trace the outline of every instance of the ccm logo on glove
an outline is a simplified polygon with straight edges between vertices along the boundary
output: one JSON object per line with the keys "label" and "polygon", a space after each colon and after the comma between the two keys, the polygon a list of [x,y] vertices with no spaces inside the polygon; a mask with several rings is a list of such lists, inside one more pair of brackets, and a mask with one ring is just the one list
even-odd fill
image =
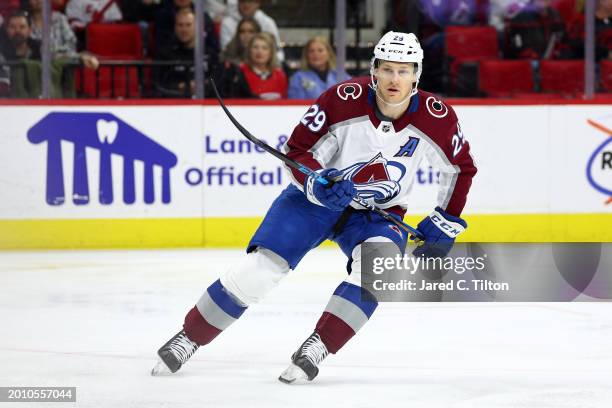
{"label": "ccm logo on glove", "polygon": [[445,219],[438,211],[434,211],[430,216],[431,221],[443,232],[450,238],[455,238],[461,233],[465,230],[465,227],[457,222],[452,222]]}

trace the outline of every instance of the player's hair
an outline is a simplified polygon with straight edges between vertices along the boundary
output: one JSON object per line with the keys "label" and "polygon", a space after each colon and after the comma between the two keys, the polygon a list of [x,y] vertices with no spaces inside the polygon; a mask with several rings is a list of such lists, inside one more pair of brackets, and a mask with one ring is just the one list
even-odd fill
{"label": "player's hair", "polygon": [[251,67],[253,67],[253,62],[251,56],[250,51],[255,41],[260,40],[264,41],[267,44],[271,51],[270,59],[266,65],[270,71],[280,66],[278,61],[276,43],[274,38],[270,33],[262,32],[255,35],[250,41],[248,47],[248,51],[246,57],[246,63]]}
{"label": "player's hair", "polygon": [[330,70],[336,68],[336,56],[334,51],[330,44],[326,38],[322,36],[315,36],[308,40],[308,41],[303,48],[302,53],[301,61],[301,65],[300,69],[304,71],[310,70],[308,62],[308,50],[311,45],[316,42],[323,44],[327,51],[329,56],[326,69]]}

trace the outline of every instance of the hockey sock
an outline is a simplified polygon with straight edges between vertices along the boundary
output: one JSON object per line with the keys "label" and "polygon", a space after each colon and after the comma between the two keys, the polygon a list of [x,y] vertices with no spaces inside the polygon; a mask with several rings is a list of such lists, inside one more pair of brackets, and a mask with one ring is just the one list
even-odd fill
{"label": "hockey sock", "polygon": [[376,308],[378,304],[375,297],[368,291],[354,284],[344,281],[337,288],[334,292],[316,326],[316,331],[327,348],[329,352],[334,354],[344,346],[368,320]]}
{"label": "hockey sock", "polygon": [[184,327],[184,331],[189,339],[201,346],[207,344],[239,318],[243,314],[247,307],[240,304],[223,286],[218,279],[210,286],[209,286],[195,306],[188,313],[185,318]]}

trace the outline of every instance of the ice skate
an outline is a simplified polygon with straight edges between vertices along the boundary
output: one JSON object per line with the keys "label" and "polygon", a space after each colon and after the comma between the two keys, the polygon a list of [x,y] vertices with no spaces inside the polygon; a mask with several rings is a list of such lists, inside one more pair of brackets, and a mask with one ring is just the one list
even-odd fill
{"label": "ice skate", "polygon": [[318,334],[314,332],[298,349],[292,356],[292,361],[288,368],[279,376],[279,381],[289,384],[299,380],[306,380],[311,381],[317,376],[319,371],[318,366],[329,353],[325,345]]}
{"label": "ice skate", "polygon": [[152,370],[151,375],[155,376],[174,373],[180,369],[199,347],[199,346],[188,338],[182,329],[157,351],[160,359]]}

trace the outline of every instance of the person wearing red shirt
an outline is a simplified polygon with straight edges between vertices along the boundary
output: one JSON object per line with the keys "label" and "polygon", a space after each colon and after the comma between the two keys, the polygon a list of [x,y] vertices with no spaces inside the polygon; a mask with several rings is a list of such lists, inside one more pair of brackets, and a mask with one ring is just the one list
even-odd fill
{"label": "person wearing red shirt", "polygon": [[275,42],[272,36],[266,33],[258,33],[253,37],[249,43],[246,63],[242,64],[240,67],[253,95],[262,99],[274,100],[273,99],[287,98],[288,82],[286,75],[280,67],[277,58],[276,47]]}

